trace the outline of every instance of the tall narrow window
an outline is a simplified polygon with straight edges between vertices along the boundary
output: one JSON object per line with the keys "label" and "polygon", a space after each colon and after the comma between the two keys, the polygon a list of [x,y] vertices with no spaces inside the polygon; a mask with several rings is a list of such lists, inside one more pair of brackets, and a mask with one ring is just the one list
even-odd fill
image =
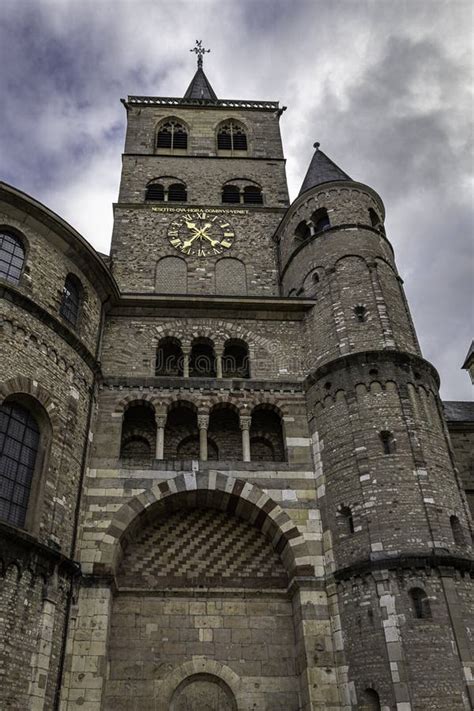
{"label": "tall narrow window", "polygon": [[382,445],[384,454],[389,455],[395,453],[395,445],[396,441],[392,432],[384,430],[380,432],[380,438]]}
{"label": "tall narrow window", "polygon": [[174,120],[170,120],[160,126],[157,136],[157,148],[171,149],[172,150],[179,149],[183,150],[187,149],[187,132],[185,127],[180,123]]}
{"label": "tall narrow window", "polygon": [[456,545],[461,546],[465,546],[465,540],[464,535],[461,524],[458,517],[453,514],[450,518],[450,522],[453,538]]}
{"label": "tall narrow window", "polygon": [[39,447],[40,433],[36,420],[28,410],[15,403],[8,403],[0,406],[0,519],[22,528],[25,524],[29,496]]}
{"label": "tall narrow window", "polygon": [[19,238],[7,232],[0,232],[0,277],[15,284],[19,282],[20,277],[24,262],[25,255],[22,243]]}
{"label": "tall narrow window", "polygon": [[381,223],[381,221],[374,209],[370,208],[369,209],[369,214],[371,225],[374,227],[378,227]]}
{"label": "tall narrow window", "polygon": [[353,534],[355,530],[354,526],[353,515],[350,506],[342,506],[340,509],[340,514],[342,518],[344,524],[345,532],[351,534]]}
{"label": "tall narrow window", "polygon": [[432,617],[430,603],[426,592],[421,588],[416,587],[409,590],[409,595],[411,600],[414,617],[418,619],[429,619]]}
{"label": "tall narrow window", "polygon": [[81,298],[82,286],[78,278],[72,274],[68,274],[64,284],[61,304],[60,313],[72,326],[76,326],[78,321]]}
{"label": "tall narrow window", "polygon": [[236,122],[231,121],[220,126],[217,136],[217,144],[218,150],[235,151],[247,151],[247,139],[245,129]]}

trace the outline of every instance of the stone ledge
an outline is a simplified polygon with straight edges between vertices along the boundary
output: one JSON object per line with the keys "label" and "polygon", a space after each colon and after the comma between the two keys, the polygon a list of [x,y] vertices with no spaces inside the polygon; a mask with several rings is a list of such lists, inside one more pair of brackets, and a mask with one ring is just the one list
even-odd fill
{"label": "stone ledge", "polygon": [[[305,383],[306,389],[317,383],[320,379],[338,370],[343,370],[347,371],[350,366],[363,366],[378,362],[387,362],[403,367],[412,366],[429,372],[436,382],[438,388],[440,384],[440,380],[438,372],[432,364],[417,354],[395,349],[384,349],[386,350],[366,351],[360,351],[345,355],[324,364],[312,371],[306,378]],[[374,376],[373,380],[381,379]]]}
{"label": "stone ledge", "polygon": [[337,582],[376,571],[385,570],[422,569],[443,569],[444,574],[454,575],[457,571],[474,575],[474,558],[437,553],[428,554],[416,553],[408,553],[394,556],[383,555],[359,561],[347,567],[335,570],[332,575]]}
{"label": "stone ledge", "polygon": [[7,550],[12,562],[15,557],[15,548],[20,549],[28,554],[32,553],[36,555],[46,563],[50,565],[58,566],[74,577],[80,574],[80,567],[79,563],[64,555],[57,549],[42,543],[26,531],[10,525],[4,522],[0,522],[0,546],[3,541],[7,542]]}

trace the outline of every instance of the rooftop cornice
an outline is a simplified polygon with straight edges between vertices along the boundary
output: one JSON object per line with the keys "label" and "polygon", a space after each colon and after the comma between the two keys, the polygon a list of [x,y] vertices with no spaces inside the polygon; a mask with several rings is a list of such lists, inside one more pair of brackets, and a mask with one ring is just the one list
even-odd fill
{"label": "rooftop cornice", "polygon": [[228,99],[207,99],[195,98],[197,99],[173,97],[128,96],[127,100],[121,100],[125,107],[133,105],[172,106],[211,108],[226,109],[233,108],[254,110],[275,111],[279,110],[279,101],[260,101]]}

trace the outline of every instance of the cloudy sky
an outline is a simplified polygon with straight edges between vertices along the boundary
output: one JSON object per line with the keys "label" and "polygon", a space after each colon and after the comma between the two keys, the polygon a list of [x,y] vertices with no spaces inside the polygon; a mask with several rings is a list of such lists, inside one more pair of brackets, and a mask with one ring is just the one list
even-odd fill
{"label": "cloudy sky", "polygon": [[159,0],[2,0],[0,7],[0,113],[0,178],[32,195],[64,217],[100,251],[109,251],[112,221],[112,203],[117,197],[126,116],[119,99],[130,94],[182,96],[195,70],[195,56],[188,51],[199,37],[212,50],[205,60],[206,72],[219,98],[271,99],[289,107],[281,123],[291,196],[295,198],[310,159],[314,141],[354,178],[377,189],[386,205],[388,235],[395,250],[425,357],[433,362],[442,376],[442,394],[445,399],[469,399],[472,393],[467,374],[460,369],[473,334],[473,268],[472,133],[473,18],[470,0],[195,0],[191,2]]}

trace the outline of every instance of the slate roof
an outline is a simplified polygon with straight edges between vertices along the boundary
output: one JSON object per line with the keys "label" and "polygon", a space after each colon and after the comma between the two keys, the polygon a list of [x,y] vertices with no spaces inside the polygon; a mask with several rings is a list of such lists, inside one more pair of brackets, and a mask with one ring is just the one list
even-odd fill
{"label": "slate roof", "polygon": [[474,422],[474,402],[466,401],[444,401],[443,406],[446,419],[449,422]]}
{"label": "slate roof", "polygon": [[183,99],[204,99],[217,101],[217,97],[201,66],[198,68],[187,90],[184,95]]}
{"label": "slate roof", "polygon": [[471,343],[470,347],[463,364],[462,369],[468,369],[471,363],[474,358],[474,339]]}
{"label": "slate roof", "polygon": [[318,185],[326,182],[344,180],[351,180],[350,176],[340,169],[323,151],[319,150],[319,143],[314,144],[316,149],[312,159],[300,190],[300,195],[307,190]]}

